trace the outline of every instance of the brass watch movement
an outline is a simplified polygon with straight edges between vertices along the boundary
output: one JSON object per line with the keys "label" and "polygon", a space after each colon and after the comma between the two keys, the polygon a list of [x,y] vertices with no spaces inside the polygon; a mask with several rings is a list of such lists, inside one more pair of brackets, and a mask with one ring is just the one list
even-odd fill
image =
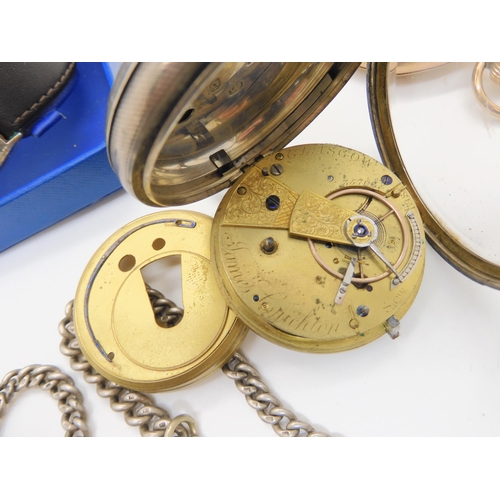
{"label": "brass watch movement", "polygon": [[424,233],[421,220],[413,200],[398,178],[377,161],[354,150],[327,144],[290,147],[264,159],[247,170],[224,197],[216,213],[211,242],[211,253],[215,268],[215,276],[230,306],[250,328],[268,340],[288,348],[311,352],[342,351],[363,345],[387,333],[393,337],[399,335],[399,321],[409,308],[417,293],[423,276],[425,248]]}

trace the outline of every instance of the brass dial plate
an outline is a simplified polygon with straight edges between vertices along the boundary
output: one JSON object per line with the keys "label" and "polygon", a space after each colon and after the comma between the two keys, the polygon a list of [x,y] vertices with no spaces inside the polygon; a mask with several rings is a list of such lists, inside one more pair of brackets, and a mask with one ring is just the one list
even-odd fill
{"label": "brass dial plate", "polygon": [[216,270],[215,274],[230,306],[249,327],[268,340],[292,349],[313,352],[329,352],[346,350],[368,343],[394,328],[413,302],[422,279],[424,265],[425,245],[422,223],[414,202],[398,178],[379,162],[354,150],[332,145],[319,144],[287,148],[262,160],[248,170],[228,192],[222,201],[215,216],[212,237],[212,257]]}
{"label": "brass dial plate", "polygon": [[[214,278],[209,246],[212,219],[206,215],[185,211],[167,211],[153,214],[129,223],[109,238],[94,255],[84,272],[77,290],[74,313],[77,337],[83,352],[93,367],[104,376],[126,387],[150,392],[171,389],[189,384],[221,366],[228,360],[245,336],[246,328],[228,308]],[[184,316],[178,324],[169,328],[157,324],[140,269],[162,257],[181,256],[182,289]]]}

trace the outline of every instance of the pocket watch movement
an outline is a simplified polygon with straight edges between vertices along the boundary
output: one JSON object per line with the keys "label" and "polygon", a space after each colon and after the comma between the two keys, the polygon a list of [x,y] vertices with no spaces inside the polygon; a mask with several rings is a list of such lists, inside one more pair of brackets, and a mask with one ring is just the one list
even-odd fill
{"label": "pocket watch movement", "polygon": [[395,338],[399,333],[399,322],[415,298],[423,275],[425,248],[424,233],[421,220],[413,200],[399,179],[376,160],[354,150],[329,144],[316,144],[288,148],[264,159],[248,169],[226,194],[217,211],[212,232],[211,251],[216,278],[230,306],[248,326],[268,340],[288,348],[311,352],[342,351],[366,344],[386,333]]}

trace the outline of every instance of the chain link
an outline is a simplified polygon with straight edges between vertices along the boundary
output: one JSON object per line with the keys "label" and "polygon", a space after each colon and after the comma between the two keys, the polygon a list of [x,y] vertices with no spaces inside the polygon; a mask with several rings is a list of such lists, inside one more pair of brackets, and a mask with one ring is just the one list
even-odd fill
{"label": "chain link", "polygon": [[[110,407],[117,412],[123,412],[127,425],[138,426],[143,437],[161,437],[168,436],[189,437],[198,436],[196,424],[191,416],[182,414],[171,419],[167,411],[155,405],[153,400],[144,394],[124,388],[100,375],[89,363],[82,352],[75,334],[73,318],[73,300],[66,305],[65,315],[58,328],[62,338],[60,345],[60,352],[69,357],[71,367],[76,371],[83,372],[84,379],[89,383],[95,384],[99,396],[110,399]],[[38,386],[49,391],[54,398],[58,400],[62,415],[62,425],[66,432],[65,436],[89,436],[82,394],[75,386],[73,380],[55,367],[47,365],[31,365],[19,370],[14,370],[5,375],[0,385],[0,419],[5,414],[7,406],[14,394],[26,388]],[[280,437],[328,437],[328,434],[316,431],[310,424],[298,420],[293,412],[282,407],[281,402],[271,394],[255,368],[249,364],[241,353],[236,352],[222,369],[224,374],[234,381],[238,390],[244,394],[248,404],[256,410],[261,420],[269,424]],[[159,292],[147,286],[147,291],[158,322],[168,327],[176,325],[182,319],[184,312]]]}
{"label": "chain link", "polygon": [[50,392],[51,396],[58,401],[59,409],[62,413],[61,422],[66,437],[77,437],[88,436],[89,432],[86,421],[86,413],[83,406],[83,396],[76,387],[73,380],[54,366],[46,365],[30,365],[20,370],[14,370],[6,374],[0,383],[0,419],[4,416],[8,405],[15,394],[29,388],[39,387]]}
{"label": "chain link", "polygon": [[[75,336],[73,317],[73,300],[66,307],[64,319],[59,323],[59,332],[63,338],[60,344],[60,351],[70,358],[70,365],[74,370],[83,372],[84,379],[89,383],[95,384],[98,395],[104,398],[109,398],[111,408],[117,412],[123,412],[126,423],[132,426],[138,426],[142,437],[162,437],[166,436],[189,437],[197,436],[197,430],[193,420],[189,415],[180,415],[174,419],[170,417],[167,411],[155,405],[153,400],[142,393],[130,390],[108,380],[97,372],[89,363],[82,352]],[[171,428],[174,421],[176,428]]]}
{"label": "chain link", "polygon": [[164,326],[168,328],[175,326],[182,320],[184,314],[184,310],[180,308],[172,301],[164,297],[162,293],[146,285],[146,289],[157,321],[160,326]]}
{"label": "chain link", "polygon": [[310,424],[298,420],[293,412],[282,407],[281,403],[276,397],[269,393],[267,386],[260,378],[258,371],[252,366],[247,361],[243,355],[237,352],[223,368],[223,373],[229,378],[235,381],[235,384],[239,391],[244,394],[247,402],[252,408],[256,410],[262,421],[271,425],[275,432],[281,437],[330,437],[328,434],[316,431]]}

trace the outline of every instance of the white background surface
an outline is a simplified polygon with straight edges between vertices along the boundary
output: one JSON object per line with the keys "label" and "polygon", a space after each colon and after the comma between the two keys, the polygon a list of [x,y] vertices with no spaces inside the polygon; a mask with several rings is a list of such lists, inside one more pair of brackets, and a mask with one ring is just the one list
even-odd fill
{"label": "white background surface", "polygon": [[[392,340],[387,336],[357,350],[336,354],[315,355],[286,350],[249,333],[240,350],[258,370],[272,392],[301,419],[311,423],[318,430],[341,436],[500,436],[500,334],[498,315],[500,292],[474,283],[449,266],[429,247],[425,274],[419,295],[402,322],[400,339]],[[124,192],[120,192],[0,254],[0,374],[35,363],[53,364],[70,374],[84,395],[92,436],[139,436],[138,429],[127,426],[122,415],[111,411],[108,401],[100,398],[80,373],[71,372],[68,359],[59,352],[58,322],[62,319],[66,303],[73,298],[82,271],[98,246],[116,230],[133,219],[153,211]],[[201,436],[274,436],[272,429],[261,421],[229,379],[220,371],[190,387],[157,395],[153,398],[172,415],[188,413],[196,419]],[[329,142],[343,145],[380,159],[371,130],[366,101],[364,74],[360,70],[332,103],[292,144]],[[28,390],[16,397],[0,424],[0,436],[58,436],[63,434],[57,402],[42,390]],[[213,215],[222,194],[186,207]]]}
{"label": "white background surface", "polygon": [[[479,103],[473,91],[472,80],[475,63],[449,63],[432,71],[394,78],[389,86],[392,119],[400,151],[413,182],[421,197],[437,219],[468,248],[490,262],[500,266],[500,232],[492,228],[492,220],[498,213],[498,188],[500,184],[500,161],[498,155],[498,146],[500,142],[500,116],[495,116]],[[485,70],[481,79],[486,93],[493,102],[500,102],[500,85],[491,79],[489,70]]]}

